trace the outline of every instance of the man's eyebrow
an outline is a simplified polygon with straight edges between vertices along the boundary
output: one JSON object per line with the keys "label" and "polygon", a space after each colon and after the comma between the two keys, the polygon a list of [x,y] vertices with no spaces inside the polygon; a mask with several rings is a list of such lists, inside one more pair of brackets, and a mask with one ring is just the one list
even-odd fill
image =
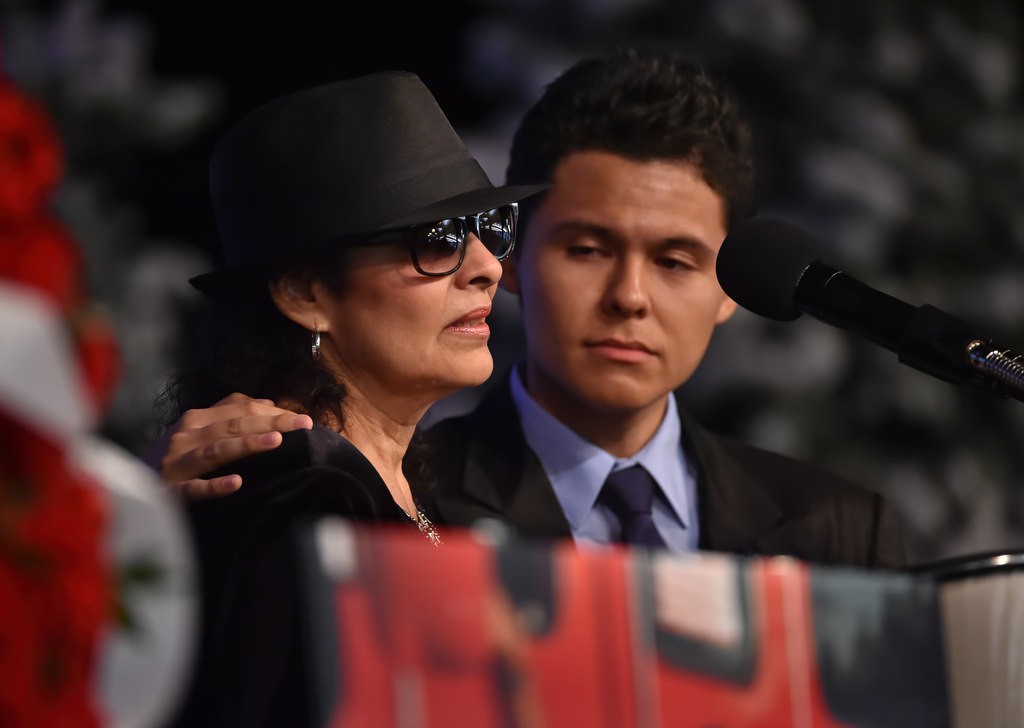
{"label": "man's eyebrow", "polygon": [[[613,243],[623,243],[622,238],[613,229],[603,225],[582,220],[567,220],[556,223],[551,230],[557,234],[585,234],[595,238]],[[657,246],[660,251],[665,251],[677,249],[687,250],[699,256],[716,255],[714,249],[706,242],[694,236],[683,235],[669,237],[663,240]]]}
{"label": "man's eyebrow", "polygon": [[613,240],[616,238],[615,233],[609,228],[605,226],[580,220],[568,220],[556,223],[553,227],[554,233],[573,233],[577,234],[582,233],[591,235],[599,238]]}
{"label": "man's eyebrow", "polygon": [[704,241],[698,238],[689,236],[678,236],[669,238],[664,240],[661,246],[663,250],[683,249],[698,255],[715,255],[714,249]]}

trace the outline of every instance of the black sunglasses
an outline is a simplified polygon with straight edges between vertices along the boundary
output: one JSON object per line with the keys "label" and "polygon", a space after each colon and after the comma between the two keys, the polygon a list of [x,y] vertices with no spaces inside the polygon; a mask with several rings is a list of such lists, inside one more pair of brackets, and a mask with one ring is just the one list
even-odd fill
{"label": "black sunglasses", "polygon": [[474,233],[488,250],[500,261],[508,257],[514,248],[518,215],[518,203],[511,203],[500,207],[478,213],[444,219],[414,226],[399,235],[390,234],[385,238],[375,238],[374,242],[402,240],[409,242],[412,261],[418,273],[426,276],[440,277],[452,274],[460,268],[464,260],[469,232]]}

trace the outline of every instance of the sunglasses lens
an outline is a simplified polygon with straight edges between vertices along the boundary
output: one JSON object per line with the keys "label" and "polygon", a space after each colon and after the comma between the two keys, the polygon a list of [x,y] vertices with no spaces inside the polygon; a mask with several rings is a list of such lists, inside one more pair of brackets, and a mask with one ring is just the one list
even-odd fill
{"label": "sunglasses lens", "polygon": [[466,235],[465,221],[461,218],[450,218],[422,226],[416,230],[414,237],[414,256],[422,272],[428,274],[444,274],[458,266],[462,253],[462,244]]}
{"label": "sunglasses lens", "polygon": [[465,255],[465,242],[470,229],[474,230],[485,247],[499,260],[503,260],[511,253],[515,240],[515,230],[518,210],[515,203],[469,216],[469,223],[466,217],[454,217],[414,228],[412,251],[414,263],[421,274],[437,276],[446,275],[458,269]]}
{"label": "sunglasses lens", "polygon": [[510,204],[502,207],[490,210],[479,214],[479,233],[481,241],[488,250],[500,260],[504,259],[511,251],[515,241],[515,210]]}

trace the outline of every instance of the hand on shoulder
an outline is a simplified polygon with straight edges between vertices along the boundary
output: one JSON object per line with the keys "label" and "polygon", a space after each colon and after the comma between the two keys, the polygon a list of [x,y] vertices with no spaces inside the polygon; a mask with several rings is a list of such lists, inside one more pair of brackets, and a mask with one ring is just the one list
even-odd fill
{"label": "hand on shoulder", "polygon": [[240,393],[233,393],[208,408],[188,410],[151,449],[146,458],[170,488],[187,497],[198,498],[223,495],[237,490],[242,484],[241,475],[233,474],[207,479],[202,476],[253,454],[272,450],[282,443],[282,433],[313,427],[310,416],[277,407],[271,400],[255,399]]}

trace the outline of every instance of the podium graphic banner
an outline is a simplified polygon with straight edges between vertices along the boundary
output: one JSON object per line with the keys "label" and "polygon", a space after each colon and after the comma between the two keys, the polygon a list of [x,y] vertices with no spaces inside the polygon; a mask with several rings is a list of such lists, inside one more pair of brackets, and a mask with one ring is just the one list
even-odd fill
{"label": "podium graphic banner", "polygon": [[307,619],[310,659],[315,662],[321,714],[332,728],[359,726],[407,728],[585,726],[625,728],[771,726],[838,728],[845,726],[946,726],[950,723],[937,589],[932,582],[901,574],[812,567],[789,558],[744,558],[707,553],[680,556],[614,547],[578,549],[571,543],[491,543],[470,532],[447,531],[442,548],[431,547],[417,532],[361,528],[325,519],[311,533],[308,584],[314,608]]}

